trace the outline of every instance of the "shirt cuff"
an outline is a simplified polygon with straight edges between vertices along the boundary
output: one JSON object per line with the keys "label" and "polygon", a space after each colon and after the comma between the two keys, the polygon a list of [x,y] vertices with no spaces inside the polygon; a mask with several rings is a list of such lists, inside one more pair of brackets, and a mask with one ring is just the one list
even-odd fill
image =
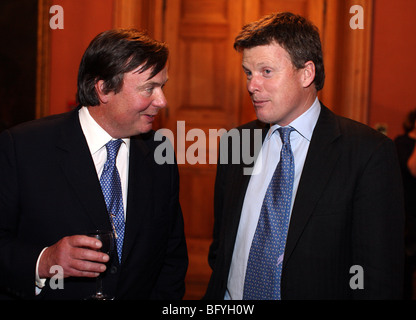
{"label": "shirt cuff", "polygon": [[37,260],[35,274],[36,294],[38,294],[40,293],[42,288],[45,286],[46,278],[41,278],[40,279],[38,270],[40,259],[43,253],[47,248],[46,246],[41,252]]}

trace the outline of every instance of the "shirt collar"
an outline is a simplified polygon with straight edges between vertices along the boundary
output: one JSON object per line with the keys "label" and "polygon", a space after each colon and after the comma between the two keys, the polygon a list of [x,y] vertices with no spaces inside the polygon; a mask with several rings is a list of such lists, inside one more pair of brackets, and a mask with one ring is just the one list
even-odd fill
{"label": "shirt collar", "polygon": [[[293,128],[302,136],[309,141],[310,141],[316,124],[320,114],[321,106],[317,97],[313,104],[304,113],[294,120],[288,125]],[[270,138],[276,129],[282,127],[276,124],[271,126],[267,135],[266,139]]]}
{"label": "shirt collar", "polygon": [[[113,139],[92,117],[89,112],[87,107],[81,107],[79,111],[79,117],[81,126],[89,148],[92,155],[103,147],[111,140]],[[130,139],[128,138],[123,139],[123,142],[127,145],[127,150],[129,150]]]}

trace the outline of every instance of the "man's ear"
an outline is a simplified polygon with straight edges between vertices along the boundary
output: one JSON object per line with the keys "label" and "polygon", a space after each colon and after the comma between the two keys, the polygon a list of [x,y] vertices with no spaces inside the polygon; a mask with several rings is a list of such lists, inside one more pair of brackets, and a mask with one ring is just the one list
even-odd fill
{"label": "man's ear", "polygon": [[315,78],[315,66],[313,62],[311,61],[307,61],[305,64],[303,69],[302,70],[302,83],[304,88],[309,87],[313,82]]}
{"label": "man's ear", "polygon": [[105,104],[107,103],[109,99],[109,95],[112,93],[111,91],[107,93],[106,93],[105,89],[104,80],[100,80],[95,83],[95,89],[99,100],[101,104]]}

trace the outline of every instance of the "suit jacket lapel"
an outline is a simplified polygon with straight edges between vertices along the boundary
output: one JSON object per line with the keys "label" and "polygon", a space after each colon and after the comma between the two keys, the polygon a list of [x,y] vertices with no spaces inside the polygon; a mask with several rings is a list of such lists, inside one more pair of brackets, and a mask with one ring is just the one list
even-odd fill
{"label": "suit jacket lapel", "polygon": [[58,160],[60,163],[64,174],[68,182],[73,188],[86,212],[88,217],[90,218],[96,229],[107,229],[111,230],[111,226],[105,205],[105,203],[93,161],[85,138],[82,131],[78,115],[78,108],[69,114],[69,119],[61,131],[61,136],[57,145],[58,154]]}
{"label": "suit jacket lapel", "polygon": [[[236,171],[230,175],[233,179],[232,183],[233,187],[229,196],[229,199],[225,200],[228,204],[226,211],[229,210],[231,214],[227,214],[225,218],[231,220],[226,223],[229,228],[226,235],[224,245],[226,254],[231,262],[231,256],[233,251],[241,216],[241,213],[248,185],[251,177],[249,174],[245,174],[244,169],[247,168],[254,167],[255,162],[250,165],[245,164],[241,158],[240,160],[240,164],[235,166],[230,166],[231,169]],[[250,152],[256,160],[259,152],[261,152],[261,147],[258,151],[254,144],[254,130],[262,129],[262,141],[263,143],[270,126],[259,121],[255,121],[251,123],[253,126],[249,128],[250,130],[250,137],[249,141],[250,145]],[[243,144],[247,143],[247,141],[243,141],[241,131],[240,134],[241,141],[240,150],[241,153],[244,147]],[[229,156],[228,160],[231,161],[231,157]]]}
{"label": "suit jacket lapel", "polygon": [[329,109],[322,105],[321,112],[313,134],[299,184],[292,212],[288,234],[284,258],[284,266],[290,258],[290,257],[302,232],[308,221],[323,191],[327,181],[340,154],[340,149],[341,145],[338,140],[341,135],[336,117]]}
{"label": "suit jacket lapel", "polygon": [[129,174],[128,187],[126,220],[125,235],[123,248],[122,263],[131,250],[135,238],[140,230],[139,226],[145,225],[146,221],[150,221],[149,217],[152,211],[151,204],[153,202],[148,200],[152,197],[150,190],[152,190],[151,184],[153,183],[151,170],[151,166],[147,164],[151,159],[150,157],[151,153],[149,148],[142,139],[144,138],[140,135],[131,138],[129,161]]}

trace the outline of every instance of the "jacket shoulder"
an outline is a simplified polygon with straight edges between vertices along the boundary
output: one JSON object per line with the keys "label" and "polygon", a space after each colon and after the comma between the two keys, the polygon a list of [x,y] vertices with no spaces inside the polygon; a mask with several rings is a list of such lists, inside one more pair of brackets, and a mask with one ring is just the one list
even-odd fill
{"label": "jacket shoulder", "polygon": [[75,110],[70,112],[49,116],[42,118],[33,120],[19,124],[7,130],[13,136],[17,138],[20,137],[26,137],[35,138],[39,136],[45,136],[49,137],[49,139],[53,138],[53,134],[60,128],[69,120],[74,116]]}
{"label": "jacket shoulder", "polygon": [[363,123],[347,118],[339,116],[338,116],[341,132],[341,133],[364,144],[369,143],[383,143],[388,141],[391,143],[393,142],[388,136]]}
{"label": "jacket shoulder", "polygon": [[392,142],[392,140],[387,136],[365,124],[349,118],[342,116],[336,114],[330,110],[326,107],[322,105],[322,118],[325,118],[327,123],[331,122],[335,123],[338,131],[341,136],[348,140],[355,141],[359,143],[364,145],[368,143],[377,143],[389,141]]}

